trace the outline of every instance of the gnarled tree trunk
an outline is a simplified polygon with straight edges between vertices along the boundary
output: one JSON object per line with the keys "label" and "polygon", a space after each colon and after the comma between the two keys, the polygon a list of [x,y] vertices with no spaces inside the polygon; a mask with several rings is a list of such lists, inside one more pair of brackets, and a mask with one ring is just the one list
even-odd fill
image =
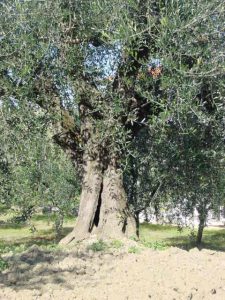
{"label": "gnarled tree trunk", "polygon": [[104,169],[101,161],[88,158],[85,160],[84,173],[78,218],[72,232],[63,239],[61,240],[60,244],[68,244],[73,240],[78,241],[87,238],[92,234],[94,234],[99,238],[115,238],[128,237],[136,235],[136,229],[134,217],[130,213],[127,204],[127,200],[123,184],[122,171],[113,164],[109,164]]}

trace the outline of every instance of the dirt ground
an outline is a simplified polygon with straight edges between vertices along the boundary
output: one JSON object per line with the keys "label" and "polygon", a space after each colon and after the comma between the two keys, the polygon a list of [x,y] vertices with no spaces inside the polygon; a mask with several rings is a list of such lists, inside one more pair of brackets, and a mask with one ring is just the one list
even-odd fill
{"label": "dirt ground", "polygon": [[75,299],[92,300],[96,299],[101,300],[105,299],[116,300],[142,300],[149,299],[164,300],[183,299],[187,300],[194,299],[216,299],[221,300],[225,299],[225,253],[208,250],[199,251],[196,247],[188,252],[177,248],[172,248],[162,251],[147,249],[139,249],[138,253],[128,253],[129,246],[135,249],[136,245],[127,245],[119,249],[108,249],[102,252],[93,252],[83,244],[78,247],[68,250],[58,250],[54,252],[43,251],[36,246],[32,247],[27,251],[19,255],[8,255],[5,259],[9,261],[11,267],[0,274],[0,300],[54,299],[67,300]]}

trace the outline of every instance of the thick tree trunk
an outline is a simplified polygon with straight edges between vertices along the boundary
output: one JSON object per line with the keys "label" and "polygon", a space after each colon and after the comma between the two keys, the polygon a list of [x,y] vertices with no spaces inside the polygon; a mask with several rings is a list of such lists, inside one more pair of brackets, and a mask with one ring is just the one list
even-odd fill
{"label": "thick tree trunk", "polygon": [[123,180],[121,170],[116,168],[112,163],[104,170],[100,161],[96,160],[87,159],[84,169],[85,170],[80,203],[78,218],[74,228],[72,232],[59,242],[62,244],[69,244],[72,240],[79,241],[88,238],[91,234],[95,234],[99,238],[113,238],[115,239],[132,236],[136,235],[136,230],[135,221],[132,215],[131,215],[127,206],[127,200],[123,185]]}

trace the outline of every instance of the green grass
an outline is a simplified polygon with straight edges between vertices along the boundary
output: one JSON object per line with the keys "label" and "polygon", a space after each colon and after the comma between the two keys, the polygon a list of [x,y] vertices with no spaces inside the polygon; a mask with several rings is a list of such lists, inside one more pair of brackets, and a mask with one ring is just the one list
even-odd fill
{"label": "green grass", "polygon": [[[9,214],[4,214],[0,215],[0,242],[4,241],[12,243],[24,241],[42,240],[43,239],[51,240],[55,238],[54,224],[56,217],[53,213],[51,216],[45,215],[40,214],[34,215],[28,224],[20,224],[12,223],[11,220],[13,216],[12,212],[7,213]],[[72,229],[75,219],[67,217],[69,218],[65,218],[64,223],[63,234],[65,234]]]}
{"label": "green grass", "polygon": [[[7,214],[1,214],[0,217],[0,270],[6,269],[7,265],[1,257],[1,255],[7,253],[11,252],[14,254],[19,253],[25,250],[34,244],[35,244],[45,249],[53,249],[57,246],[58,240],[56,237],[55,231],[53,227],[54,225],[55,218],[52,214],[49,219],[47,215],[35,215],[28,224],[16,224],[11,222],[13,215],[11,212]],[[74,223],[74,219],[66,218],[64,224],[64,226],[62,234],[65,235],[72,230]],[[35,228],[35,230],[31,230],[31,228]]]}
{"label": "green grass", "polygon": [[110,247],[115,249],[119,249],[123,246],[123,242],[119,240],[114,240],[110,243]]}
{"label": "green grass", "polygon": [[[2,240],[12,242],[22,240],[37,239],[42,238],[53,239],[55,236],[55,232],[53,228],[53,223],[49,223],[45,222],[41,221],[43,222],[32,222],[32,227],[29,225],[14,224],[0,225],[0,241]],[[65,233],[71,230],[72,228],[72,224],[71,224],[66,223],[63,230]]]}
{"label": "green grass", "polygon": [[[195,240],[193,238],[192,233],[190,229],[186,228],[179,232],[177,226],[165,225],[154,225],[145,223],[141,225],[140,230],[140,241],[146,246],[151,248],[163,250],[164,249],[171,246],[177,247],[188,250],[196,246]],[[225,251],[225,229],[217,228],[205,228],[201,248],[205,248],[214,250]],[[195,229],[194,233],[195,235],[197,231]]]}
{"label": "green grass", "polygon": [[108,245],[102,240],[100,240],[98,241],[93,243],[87,247],[89,251],[90,250],[91,250],[95,252],[104,251],[107,249],[108,249]]}
{"label": "green grass", "polygon": [[[48,222],[46,223],[53,222],[55,221],[57,217],[56,214],[52,213],[51,214],[47,215],[49,214],[38,214],[33,216],[32,219],[33,222],[39,222],[41,221],[46,222],[44,221]],[[70,222],[74,222],[75,218],[71,216],[67,216],[64,218],[64,222],[66,223]]]}
{"label": "green grass", "polygon": [[2,271],[8,268],[8,264],[5,260],[4,261],[1,257],[0,255],[0,271]]}
{"label": "green grass", "polygon": [[[58,241],[56,238],[55,232],[53,228],[55,218],[53,214],[50,218],[45,215],[35,215],[31,220],[30,225],[24,224],[14,224],[9,222],[13,215],[4,213],[0,215],[0,270],[2,270],[8,266],[1,257],[1,254],[12,252],[13,253],[18,253],[23,251],[32,245],[35,244],[41,247],[49,249],[54,249],[57,245]],[[140,243],[145,246],[157,250],[163,250],[171,246],[179,247],[188,250],[197,246],[191,237],[191,232],[188,228],[181,231],[178,231],[176,226],[162,225],[153,225],[145,223],[140,226]],[[225,229],[211,228],[207,228],[204,230],[203,241],[201,248],[205,248],[214,250],[225,251]],[[103,251],[107,249],[107,247],[118,249],[124,245],[120,240],[115,240],[109,245],[107,245],[101,240],[89,246],[94,251]],[[62,235],[65,235],[72,230],[74,223],[74,218],[66,218],[64,224]],[[131,247],[129,250],[130,253],[137,253],[137,249]],[[31,230],[31,225],[36,228],[36,232]]]}
{"label": "green grass", "polygon": [[[1,257],[2,254],[9,253],[16,254],[24,251],[30,247],[35,244],[44,249],[53,250],[57,248],[58,240],[54,228],[55,215],[48,216],[44,215],[35,215],[28,224],[17,224],[10,222],[13,216],[12,212],[7,214],[1,214],[0,217],[0,271],[5,269],[8,265],[6,261]],[[64,226],[62,234],[64,236],[72,230],[74,223],[74,219],[70,218],[66,218],[64,222]],[[35,230],[31,230],[31,228],[35,228]]]}
{"label": "green grass", "polygon": [[130,246],[128,250],[128,253],[139,254],[141,250],[139,250],[141,249],[135,246]]}

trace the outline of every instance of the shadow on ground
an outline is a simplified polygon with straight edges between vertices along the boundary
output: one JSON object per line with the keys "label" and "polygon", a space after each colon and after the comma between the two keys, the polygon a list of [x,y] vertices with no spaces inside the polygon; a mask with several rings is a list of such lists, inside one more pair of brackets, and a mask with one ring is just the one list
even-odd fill
{"label": "shadow on ground", "polygon": [[[206,249],[225,252],[225,229],[219,229],[221,230],[211,231],[209,230],[204,233],[202,244],[197,247],[200,249]],[[178,236],[174,237],[171,237],[166,239],[165,241],[168,245],[176,247],[187,250],[189,250],[197,246],[195,241],[190,237],[186,236]]]}
{"label": "shadow on ground", "polygon": [[[93,262],[93,256],[87,251],[79,251],[77,248],[72,251],[64,251],[61,249],[49,250],[45,250],[36,245],[34,245],[24,252],[19,254],[8,254],[3,256],[3,259],[9,264],[9,268],[1,273],[0,276],[1,288],[9,287],[16,291],[23,290],[39,290],[46,287],[48,284],[55,285],[59,285],[64,288],[69,289],[74,289],[74,285],[70,285],[71,277],[76,280],[76,276],[81,282],[80,276],[90,275],[96,272],[95,266],[98,266],[99,260],[95,265]],[[94,261],[100,258],[96,257]]]}

